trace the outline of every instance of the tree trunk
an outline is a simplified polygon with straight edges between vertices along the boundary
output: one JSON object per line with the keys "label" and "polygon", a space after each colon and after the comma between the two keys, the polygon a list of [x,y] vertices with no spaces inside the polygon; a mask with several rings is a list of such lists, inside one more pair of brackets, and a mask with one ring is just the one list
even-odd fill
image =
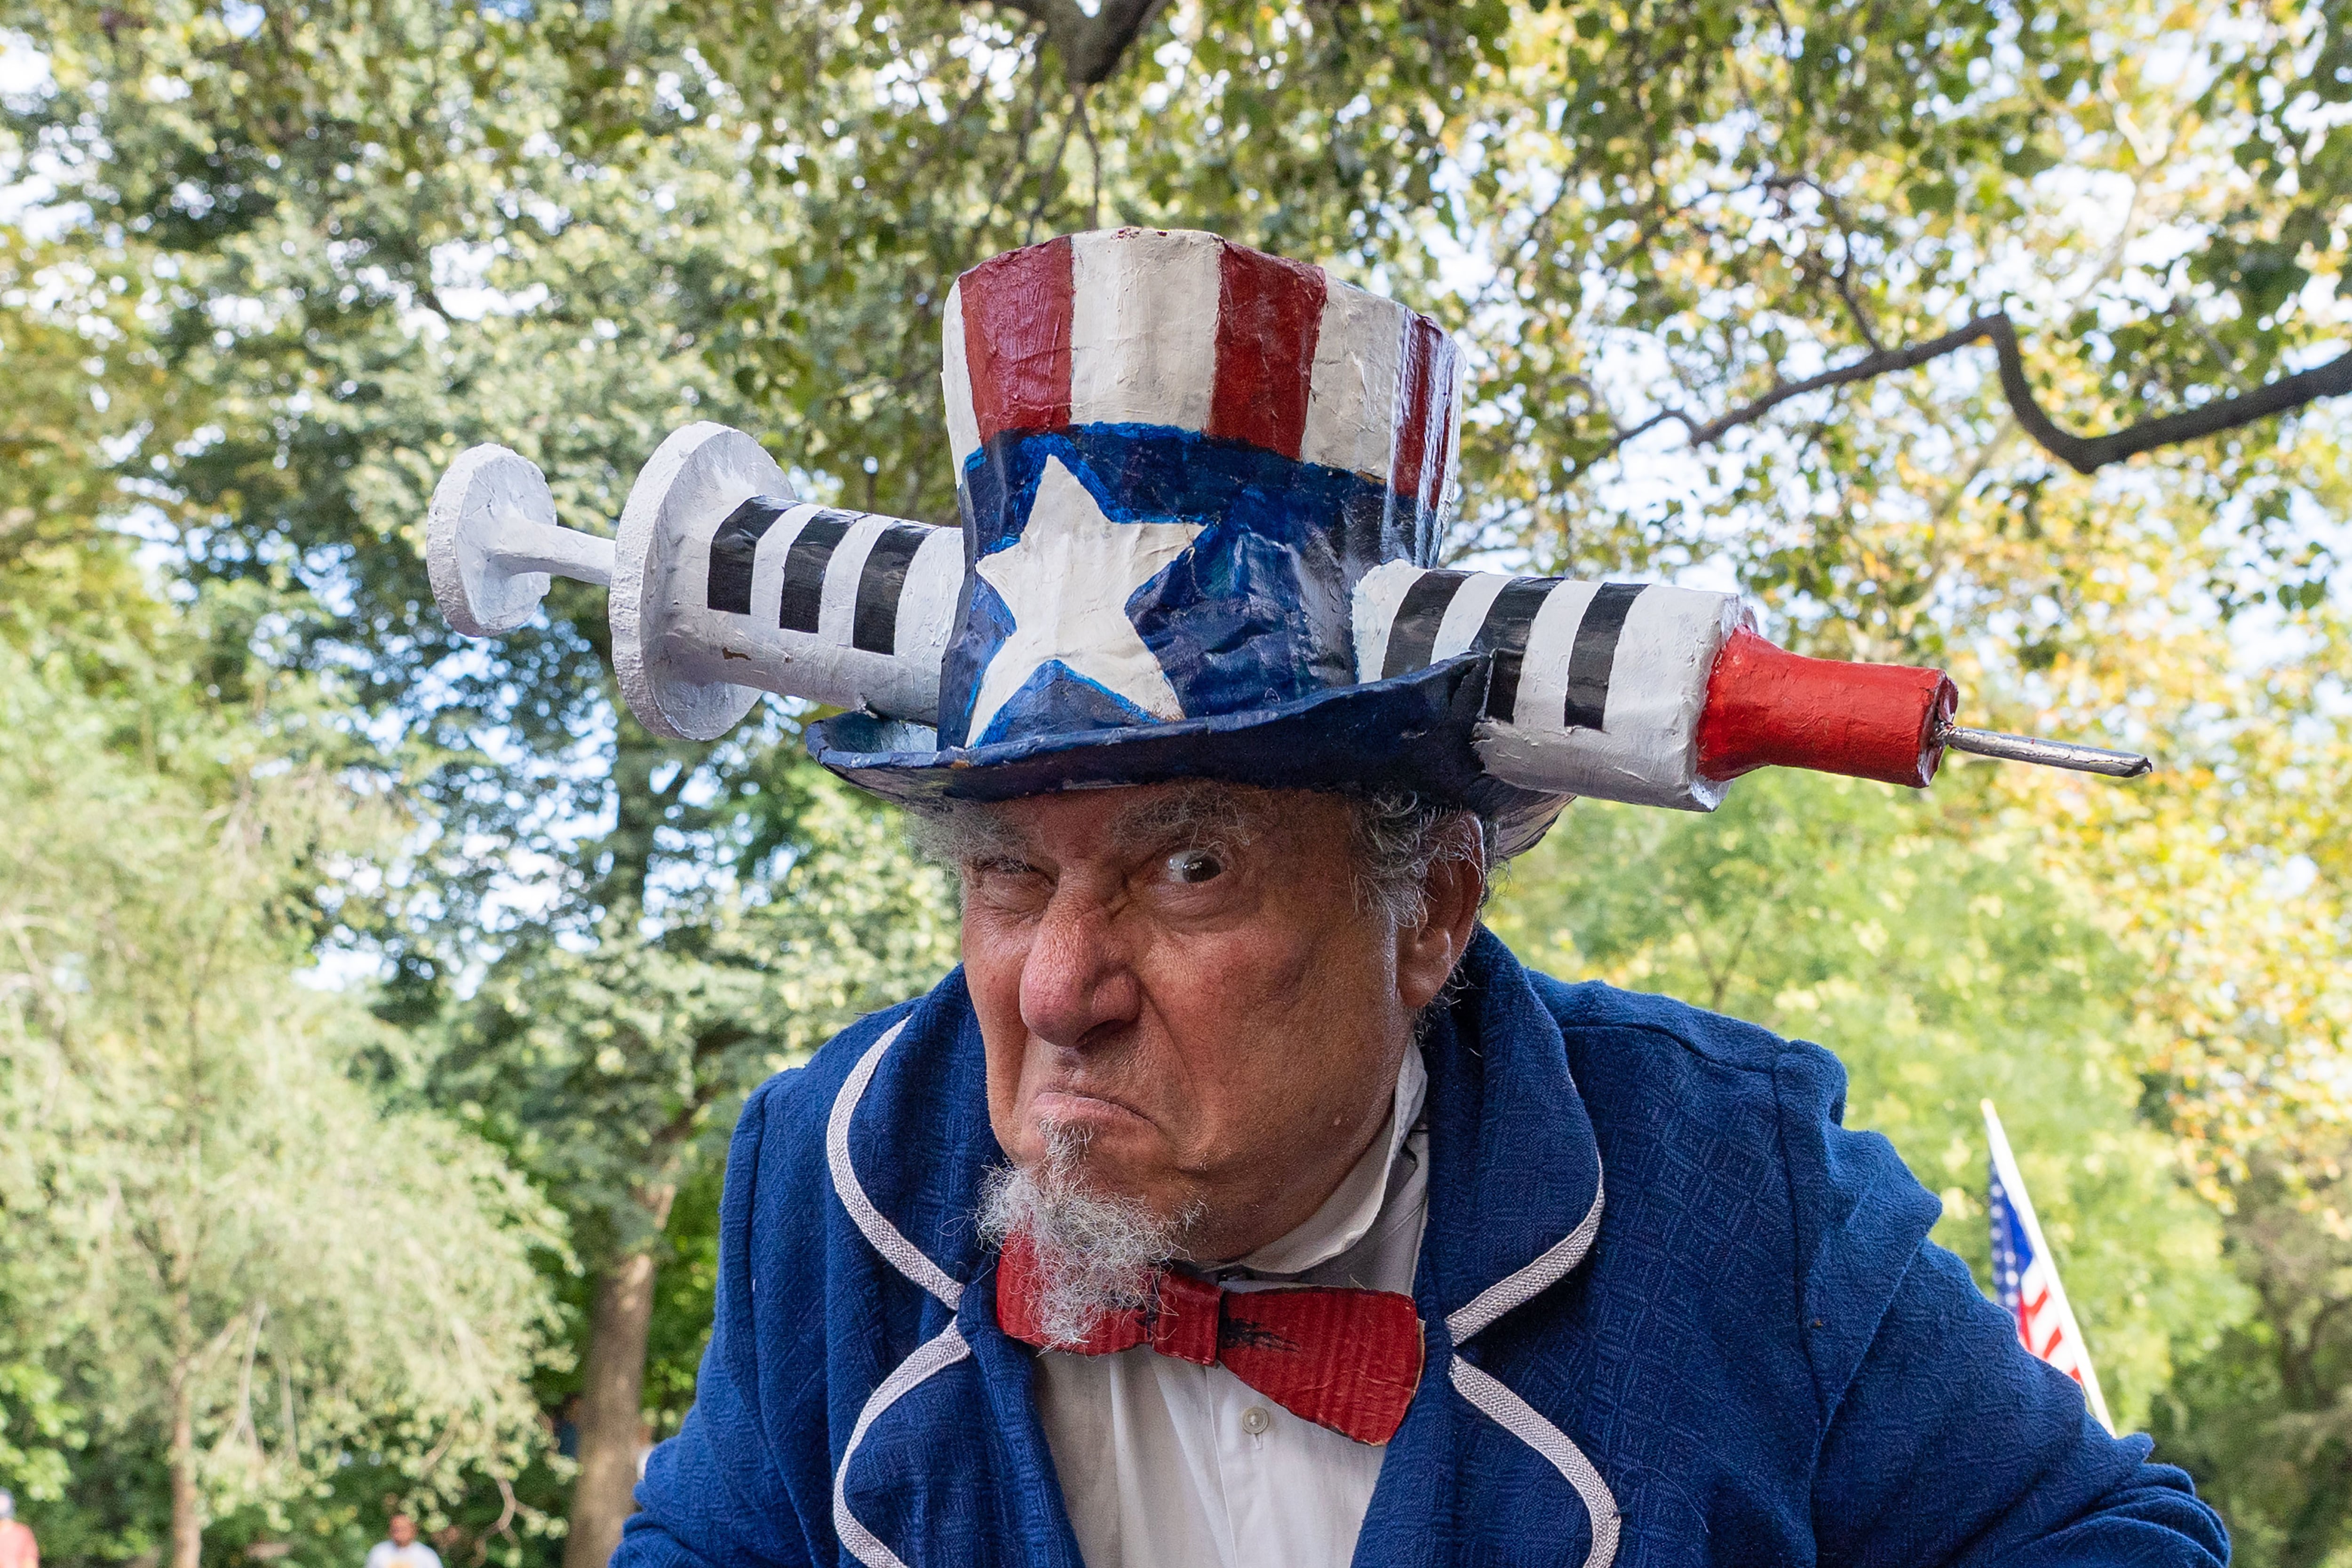
{"label": "tree trunk", "polygon": [[[618,1544],[624,1523],[634,1511],[633,1492],[644,1426],[643,1390],[656,1270],[651,1251],[638,1251],[611,1259],[597,1275],[577,1423],[579,1464],[562,1568],[604,1568]],[[673,1191],[666,1187],[641,1197],[657,1231],[665,1224]]]}
{"label": "tree trunk", "polygon": [[[634,1194],[655,1234],[603,1263],[596,1279],[576,1426],[579,1463],[562,1568],[606,1568],[635,1507],[633,1494],[644,1423],[643,1387],[657,1267],[653,1254],[675,1195],[674,1185],[640,1186]],[[595,894],[612,921],[625,923],[631,911],[641,910],[663,814],[664,792],[653,789],[652,775],[668,758],[661,744],[627,717],[625,705],[615,702],[620,720],[612,779],[617,810],[615,825],[605,841],[612,859]],[[682,762],[671,789],[682,788],[694,770]]]}
{"label": "tree trunk", "polygon": [[184,1357],[175,1364],[172,1384],[172,1420],[167,1463],[169,1481],[171,1568],[200,1568],[203,1523],[194,1472],[194,1366]]}

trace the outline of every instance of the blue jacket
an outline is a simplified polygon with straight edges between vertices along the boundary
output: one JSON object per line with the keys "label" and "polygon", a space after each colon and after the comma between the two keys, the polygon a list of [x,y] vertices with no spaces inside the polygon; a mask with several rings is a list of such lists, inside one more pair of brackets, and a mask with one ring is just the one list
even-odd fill
{"label": "blue jacket", "polygon": [[[2148,1439],[2108,1437],[2071,1381],[2029,1355],[1957,1259],[1926,1239],[1939,1209],[1881,1136],[1842,1129],[1843,1071],[1825,1051],[1666,1000],[1532,975],[1486,934],[1465,959],[1465,986],[1427,1033],[1430,1211],[1415,1288],[1429,1349],[1422,1388],[1386,1456],[1354,1559],[1360,1564],[2221,1564],[2227,1540],[2181,1470],[2147,1462]],[[653,1454],[616,1568],[763,1568],[792,1563],[1080,1565],[1031,1389],[1033,1354],[995,1325],[992,1257],[972,1226],[982,1172],[1003,1158],[986,1121],[982,1042],[960,971],[919,1000],[866,1019],[751,1098],[735,1134],[726,1179],[715,1329],[685,1428]]]}

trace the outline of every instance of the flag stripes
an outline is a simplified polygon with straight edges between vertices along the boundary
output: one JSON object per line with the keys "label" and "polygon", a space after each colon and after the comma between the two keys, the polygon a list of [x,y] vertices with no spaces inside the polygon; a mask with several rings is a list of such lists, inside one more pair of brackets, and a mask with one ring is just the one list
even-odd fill
{"label": "flag stripes", "polygon": [[1453,417],[1450,404],[1459,372],[1451,338],[1428,319],[1408,312],[1404,321],[1398,408],[1390,484],[1395,494],[1416,497],[1433,511],[1440,501],[1452,458]]}
{"label": "flag stripes", "polygon": [[1321,269],[1232,246],[1223,246],[1219,254],[1220,284],[1214,359],[1214,382],[1206,430],[1210,435],[1237,440],[1294,458],[1300,455],[1311,390],[1313,365],[1328,286]]}
{"label": "flag stripes", "polygon": [[1991,1100],[1979,1103],[1987,1125],[1990,1152],[1989,1205],[1995,1298],[2014,1319],[2020,1342],[2028,1352],[2073,1378],[2083,1388],[2089,1409],[2110,1432],[2114,1429],[2082,1333],[2071,1309],[2053,1256],[2041,1231],[2020,1171]]}
{"label": "flag stripes", "polygon": [[[1071,423],[1074,243],[1066,237],[1002,255],[964,275],[951,289],[947,310],[961,341],[951,344],[968,374],[947,382],[952,431],[957,393],[962,392],[977,446],[1006,429],[1058,430]],[[959,473],[969,452],[960,450],[954,454]]]}
{"label": "flag stripes", "polygon": [[1334,280],[1324,269],[1258,253],[1201,232],[1127,229],[1063,237],[998,256],[963,275],[951,290],[945,317],[943,380],[951,445],[959,475],[982,445],[1005,432],[1050,432],[1078,425],[1129,423],[1192,431],[1376,479],[1431,514],[1440,507],[1456,458],[1462,363],[1453,339],[1429,319]]}

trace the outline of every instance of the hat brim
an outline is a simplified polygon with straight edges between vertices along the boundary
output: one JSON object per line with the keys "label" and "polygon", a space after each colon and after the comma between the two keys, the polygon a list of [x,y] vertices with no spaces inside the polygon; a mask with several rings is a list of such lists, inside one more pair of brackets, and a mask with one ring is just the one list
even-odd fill
{"label": "hat brim", "polygon": [[1486,775],[1473,747],[1473,732],[1484,711],[1491,659],[1472,653],[1388,680],[1325,691],[1282,706],[1168,723],[1062,734],[962,747],[940,747],[933,728],[858,711],[811,725],[805,740],[813,758],[853,785],[918,810],[954,800],[997,801],[1066,790],[1207,779],[1254,786],[1360,792],[1400,789],[1475,810],[1496,825],[1498,852],[1514,855],[1536,842],[1572,797],[1522,790]]}

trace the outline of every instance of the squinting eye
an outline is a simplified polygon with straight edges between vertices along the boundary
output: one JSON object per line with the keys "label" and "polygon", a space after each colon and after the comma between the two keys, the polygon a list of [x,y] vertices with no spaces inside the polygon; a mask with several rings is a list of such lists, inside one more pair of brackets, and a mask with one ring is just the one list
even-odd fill
{"label": "squinting eye", "polygon": [[1172,879],[1181,883],[1198,883],[1207,882],[1221,874],[1224,869],[1222,861],[1214,854],[1205,850],[1193,849],[1178,852],[1169,857],[1166,865]]}

